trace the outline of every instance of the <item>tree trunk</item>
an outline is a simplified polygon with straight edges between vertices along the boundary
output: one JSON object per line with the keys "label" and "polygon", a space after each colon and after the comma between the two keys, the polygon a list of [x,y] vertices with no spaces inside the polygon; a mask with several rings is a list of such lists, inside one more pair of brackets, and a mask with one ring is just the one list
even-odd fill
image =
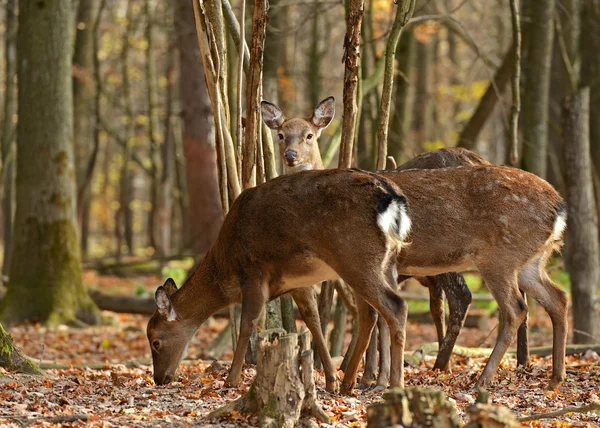
{"label": "tree trunk", "polygon": [[546,178],[548,139],[547,135],[549,102],[550,72],[554,31],[554,18],[555,0],[528,0],[522,21],[529,22],[526,27],[527,41],[526,53],[523,59],[523,76],[524,82],[523,93],[522,116],[523,157],[522,164],[523,168],[543,178]]}
{"label": "tree trunk", "polygon": [[574,343],[591,343],[600,335],[598,289],[600,278],[598,234],[598,221],[593,190],[592,169],[589,146],[589,87],[577,91],[569,96],[563,106],[563,120],[562,125],[568,212],[566,266],[571,278],[574,324]]}
{"label": "tree trunk", "polygon": [[[167,53],[166,88],[166,105],[164,141],[162,149],[162,173],[158,195],[158,235],[159,253],[164,256],[170,256],[172,252],[173,242],[172,243],[174,210],[173,203],[173,199],[175,179],[175,151],[173,122],[174,100],[174,87],[176,70],[174,50],[170,48]],[[175,41],[171,30],[168,39],[170,46]]]}
{"label": "tree trunk", "polygon": [[[126,18],[127,22],[121,55],[122,69],[122,87],[125,111],[128,120],[125,126],[123,142],[121,174],[120,180],[119,199],[119,208],[116,213],[117,255],[119,256],[124,252],[129,253],[133,253],[133,212],[130,207],[130,203],[133,198],[133,188],[132,175],[130,169],[130,161],[133,155],[134,122],[133,103],[129,76],[130,72],[129,63],[130,39],[134,32],[133,0],[129,0],[127,6]],[[126,251],[123,251],[123,237],[125,241]]]}
{"label": "tree trunk", "polygon": [[84,257],[87,250],[87,242],[89,222],[89,210],[91,202],[90,188],[92,175],[87,172],[94,167],[97,156],[97,151],[93,137],[95,125],[95,118],[94,51],[94,39],[95,25],[101,1],[97,0],[80,2],[77,15],[75,45],[73,57],[73,87],[74,141],[75,165],[77,181],[77,217],[81,232],[81,249]]}
{"label": "tree trunk", "polygon": [[8,275],[11,260],[14,210],[15,168],[15,147],[13,143],[15,139],[15,129],[13,118],[16,112],[16,91],[15,79],[17,70],[16,53],[17,19],[17,0],[8,0],[6,5],[5,32],[5,83],[3,116],[1,133],[1,151],[3,191],[2,210],[3,222],[2,229],[4,234],[3,238],[4,244],[2,275],[2,284]]}
{"label": "tree trunk", "polygon": [[414,109],[414,120],[413,124],[415,132],[416,140],[420,147],[419,150],[423,150],[423,143],[431,141],[433,134],[433,105],[434,65],[432,62],[434,55],[434,48],[435,44],[433,40],[424,42],[418,41],[416,48],[416,65],[417,73]]}
{"label": "tree trunk", "polygon": [[597,120],[600,114],[600,81],[598,76],[600,76],[600,45],[600,0],[584,0],[582,6],[581,33],[585,36],[581,38],[581,86],[590,86],[590,144],[593,163],[596,173],[600,173],[600,120]]}
{"label": "tree trunk", "polygon": [[0,323],[0,367],[1,367],[9,371],[28,374],[42,374],[39,368],[35,363],[25,356],[23,354],[20,350],[14,343],[12,338],[4,329]]}
{"label": "tree trunk", "polygon": [[97,324],[100,314],[83,286],[76,221],[75,177],[72,140],[73,136],[73,115],[71,69],[72,25],[72,2],[23,2],[20,9],[17,43],[19,88],[18,95],[18,114],[20,119],[17,129],[18,145],[17,168],[17,211],[15,217],[13,255],[7,293],[0,307],[0,318],[6,322],[11,323],[32,319],[39,319],[50,324],[81,321]]}
{"label": "tree trunk", "polygon": [[160,129],[158,115],[158,96],[156,67],[154,53],[154,13],[155,5],[152,0],[145,0],[144,5],[144,12],[146,19],[145,37],[147,42],[145,51],[146,57],[146,90],[148,109],[148,133],[150,145],[150,151],[151,169],[152,173],[149,191],[149,197],[151,205],[147,219],[148,247],[157,248],[156,228],[157,224],[158,198],[158,193],[160,178],[159,154],[160,136]]}
{"label": "tree trunk", "polygon": [[396,161],[397,165],[401,165],[408,160],[406,148],[412,115],[412,107],[413,83],[415,56],[415,41],[412,30],[408,29],[402,33],[398,46],[397,57],[401,59],[399,65],[399,73],[397,78],[394,105],[394,113],[392,119],[390,132],[391,136],[389,143],[389,153]]}
{"label": "tree trunk", "polygon": [[198,253],[206,252],[215,240],[221,225],[223,217],[218,189],[216,155],[211,104],[207,92],[194,24],[192,5],[189,0],[178,0],[176,7],[176,28],[179,47],[180,73],[179,82],[181,106],[183,121],[183,143],[186,165],[186,179],[189,203],[189,219],[194,251]]}
{"label": "tree trunk", "polygon": [[348,310],[340,295],[338,294],[336,301],[334,316],[334,327],[331,334],[331,338],[330,353],[332,357],[342,355],[344,341],[346,330]]}
{"label": "tree trunk", "polygon": [[359,79],[358,75],[359,67],[359,52],[361,29],[361,24],[364,13],[364,0],[346,0],[346,33],[344,43],[344,63],[345,65],[343,95],[342,137],[339,156],[339,168],[349,168],[352,166],[353,144],[355,137],[356,120],[358,108],[357,107],[357,95]]}

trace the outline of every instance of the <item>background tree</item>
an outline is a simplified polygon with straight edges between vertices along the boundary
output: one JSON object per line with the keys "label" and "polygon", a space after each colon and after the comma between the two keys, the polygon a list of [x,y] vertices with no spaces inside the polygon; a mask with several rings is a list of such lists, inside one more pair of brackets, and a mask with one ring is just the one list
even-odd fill
{"label": "background tree", "polygon": [[97,310],[82,284],[80,253],[75,214],[75,178],[72,140],[73,136],[72,85],[71,81],[72,7],[70,2],[22,2],[19,12],[17,47],[19,68],[18,111],[20,119],[17,128],[17,174],[16,193],[17,209],[15,217],[13,254],[7,293],[1,304],[0,317],[9,323],[35,318],[54,324],[81,321],[94,324],[99,319]]}

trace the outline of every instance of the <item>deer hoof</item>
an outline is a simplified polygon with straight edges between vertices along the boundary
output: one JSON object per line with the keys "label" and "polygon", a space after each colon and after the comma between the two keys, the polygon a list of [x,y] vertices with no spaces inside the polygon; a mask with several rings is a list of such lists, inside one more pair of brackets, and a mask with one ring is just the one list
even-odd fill
{"label": "deer hoof", "polygon": [[240,383],[239,379],[232,379],[228,377],[225,381],[223,385],[227,388],[236,388],[239,384]]}
{"label": "deer hoof", "polygon": [[351,395],[353,391],[355,386],[355,382],[353,382],[349,385],[342,383],[340,390],[340,393],[343,395]]}
{"label": "deer hoof", "polygon": [[338,394],[340,388],[338,379],[326,379],[326,391],[332,394]]}
{"label": "deer hoof", "polygon": [[551,378],[550,382],[549,383],[546,388],[546,390],[551,391],[553,391],[560,387],[563,381],[562,380],[562,379]]}

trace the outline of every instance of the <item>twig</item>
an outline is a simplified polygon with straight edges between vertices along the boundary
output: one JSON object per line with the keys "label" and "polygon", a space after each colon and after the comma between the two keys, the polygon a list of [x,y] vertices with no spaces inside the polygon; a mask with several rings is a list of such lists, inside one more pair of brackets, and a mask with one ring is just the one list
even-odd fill
{"label": "twig", "polygon": [[518,122],[520,111],[520,90],[521,52],[521,34],[519,10],[519,0],[510,0],[511,10],[512,25],[513,35],[513,52],[515,59],[512,80],[512,105],[510,123],[511,123],[510,146],[510,161],[513,166],[516,166],[518,162]]}
{"label": "twig", "polygon": [[594,401],[594,402],[581,406],[576,406],[566,407],[562,409],[551,412],[543,413],[535,413],[528,416],[520,417],[518,422],[524,422],[543,419],[549,418],[553,418],[571,413],[583,413],[595,411],[600,411],[600,401]]}
{"label": "twig", "polygon": [[49,423],[66,423],[80,421],[85,421],[89,420],[89,415],[85,414],[73,414],[75,415],[70,415],[47,417],[42,417],[30,418],[22,416],[0,415],[0,419],[11,419],[25,427],[27,425],[23,422],[32,422],[41,421]]}

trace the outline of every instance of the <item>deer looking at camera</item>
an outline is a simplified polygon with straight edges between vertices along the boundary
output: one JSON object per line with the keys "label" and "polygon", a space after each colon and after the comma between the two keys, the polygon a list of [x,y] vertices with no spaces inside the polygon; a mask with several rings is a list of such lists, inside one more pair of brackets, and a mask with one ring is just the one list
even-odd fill
{"label": "deer looking at camera", "polygon": [[[403,249],[398,259],[398,272],[401,276],[430,277],[450,272],[460,272],[473,265],[478,268],[483,279],[497,301],[505,322],[493,352],[478,382],[479,386],[486,386],[491,380],[501,359],[527,314],[527,307],[519,289],[528,293],[542,305],[550,316],[553,324],[553,373],[550,387],[557,386],[565,377],[564,363],[567,319],[567,296],[549,280],[544,268],[547,258],[560,244],[567,217],[564,202],[555,190],[545,181],[531,174],[512,168],[485,166],[472,166],[479,161],[477,155],[459,151],[449,153],[470,166],[466,167],[420,170],[415,169],[379,172],[399,185],[408,197],[412,212],[413,228],[410,239],[411,245]],[[305,168],[319,163],[318,147],[311,134],[309,120],[294,119],[292,137],[288,143],[287,120],[278,108],[270,103],[263,103],[263,118],[271,128],[277,130],[285,144],[284,157],[289,166]],[[441,347],[448,359],[463,321],[451,316],[451,324]],[[347,371],[353,374],[358,367],[360,358],[369,342],[369,335],[362,332]],[[373,320],[363,320],[362,325],[372,325]],[[344,378],[343,391],[350,386]],[[451,287],[460,300],[463,295]],[[429,159],[420,161],[427,167]],[[453,293],[447,293],[450,300]]]}
{"label": "deer looking at camera", "polygon": [[[243,361],[250,335],[267,301],[288,292],[293,296],[298,289],[309,288],[318,281],[341,278],[352,287],[362,316],[359,321],[359,330],[364,334],[370,334],[370,321],[377,310],[388,322],[393,336],[391,386],[403,386],[403,358],[407,307],[405,301],[391,288],[395,280],[395,259],[410,230],[410,220],[406,200],[397,186],[390,181],[375,174],[354,170],[330,170],[326,171],[307,171],[277,178],[243,192],[235,201],[225,219],[216,241],[196,270],[179,290],[171,279],[156,290],[156,309],[147,326],[147,334],[152,354],[155,381],[159,386],[172,380],[189,342],[200,325],[213,313],[234,303],[242,303],[239,339],[227,383],[233,386],[239,382]],[[344,380],[351,389],[355,382],[357,366],[353,371],[347,371]]]}

